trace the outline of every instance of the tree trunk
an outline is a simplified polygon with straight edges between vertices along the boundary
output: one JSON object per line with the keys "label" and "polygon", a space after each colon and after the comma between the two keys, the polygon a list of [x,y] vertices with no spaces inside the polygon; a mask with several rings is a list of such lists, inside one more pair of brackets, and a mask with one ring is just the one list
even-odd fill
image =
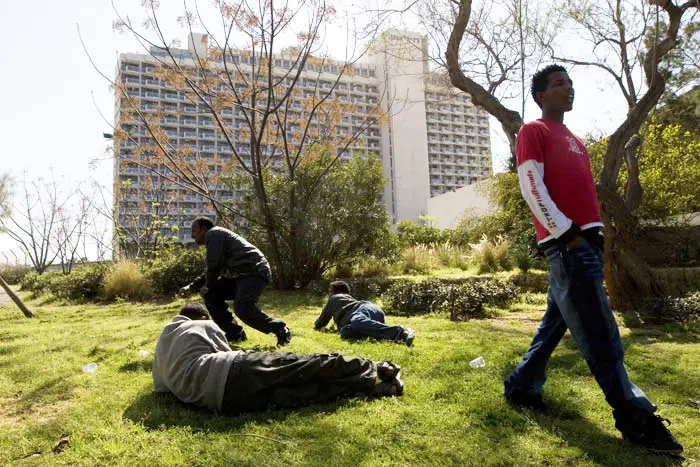
{"label": "tree trunk", "polygon": [[636,235],[639,230],[638,219],[629,213],[621,199],[616,193],[612,195],[599,187],[599,194],[601,202],[603,221],[605,225],[605,263],[604,274],[611,306],[618,310],[628,310],[637,307],[641,299],[645,297],[654,297],[667,295],[665,284],[656,277],[652,269],[641,256],[636,246]]}
{"label": "tree trunk", "polygon": [[0,285],[10,297],[13,301],[20,309],[27,318],[35,317],[34,313],[30,310],[28,308],[9,286],[1,276],[0,278]]}

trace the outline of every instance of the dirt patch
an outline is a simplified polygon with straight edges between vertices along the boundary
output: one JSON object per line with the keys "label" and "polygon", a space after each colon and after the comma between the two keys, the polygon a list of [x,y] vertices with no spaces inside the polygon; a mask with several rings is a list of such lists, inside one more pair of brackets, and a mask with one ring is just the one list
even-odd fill
{"label": "dirt patch", "polygon": [[9,295],[0,287],[0,306],[12,303],[12,301]]}
{"label": "dirt patch", "polygon": [[67,400],[59,401],[49,404],[24,404],[19,400],[22,394],[9,398],[0,398],[0,426],[20,426],[29,423],[36,423],[43,424],[48,422],[62,414],[72,406],[72,401]]}

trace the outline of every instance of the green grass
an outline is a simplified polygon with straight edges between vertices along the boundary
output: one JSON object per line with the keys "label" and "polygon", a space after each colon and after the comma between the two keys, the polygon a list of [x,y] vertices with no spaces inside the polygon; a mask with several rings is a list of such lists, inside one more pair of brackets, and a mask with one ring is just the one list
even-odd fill
{"label": "green grass", "polygon": [[[0,465],[122,465],[131,466],[184,465],[317,465],[321,466],[434,465],[618,465],[627,466],[700,464],[700,410],[690,401],[700,399],[700,331],[676,326],[647,329],[622,329],[630,376],[660,407],[660,413],[673,421],[672,430],[686,447],[685,459],[649,455],[643,450],[623,443],[615,429],[610,411],[570,337],[566,337],[552,358],[544,399],[553,410],[547,415],[515,410],[503,402],[501,381],[525,351],[544,305],[541,295],[532,295],[495,319],[453,324],[441,316],[402,318],[388,316],[389,323],[406,324],[418,331],[414,348],[390,343],[342,341],[336,333],[311,330],[323,300],[304,294],[267,293],[261,304],[271,315],[285,318],[295,335],[289,349],[298,353],[337,352],[380,360],[390,359],[402,366],[406,390],[404,397],[368,401],[356,399],[291,411],[273,411],[236,417],[226,417],[187,407],[168,397],[156,397],[151,390],[150,363],[158,334],[183,302],[164,304],[62,305],[31,302],[39,318],[27,319],[9,305],[0,308]],[[275,338],[250,330],[246,347],[271,350]],[[57,455],[51,451],[63,433],[71,436],[70,446]],[[482,354],[488,366],[472,370],[467,362]],[[99,367],[95,374],[82,373],[80,366],[95,361]],[[142,359],[139,350],[150,352]]]}

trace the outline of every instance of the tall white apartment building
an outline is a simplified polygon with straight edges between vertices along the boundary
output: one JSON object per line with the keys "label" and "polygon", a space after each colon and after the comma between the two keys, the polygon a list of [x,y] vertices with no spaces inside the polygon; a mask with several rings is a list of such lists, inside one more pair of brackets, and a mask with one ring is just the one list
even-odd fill
{"label": "tall white apartment building", "polygon": [[[384,33],[372,48],[363,62],[356,64],[354,74],[342,76],[333,94],[340,99],[358,104],[354,115],[346,115],[338,126],[339,133],[349,132],[379,101],[388,116],[386,125],[372,124],[346,155],[374,153],[381,158],[387,183],[383,198],[393,221],[416,219],[426,213],[429,198],[475,182],[491,173],[489,131],[487,113],[471,104],[468,96],[447,86],[439,85],[428,70],[426,37],[414,33],[391,30]],[[124,85],[129,96],[138,99],[141,112],[158,114],[161,127],[168,135],[172,145],[187,145],[193,149],[193,160],[208,161],[211,174],[220,173],[233,154],[204,105],[193,103],[154,74],[157,55],[165,53],[154,48],[150,54],[120,53],[117,69],[117,82]],[[125,104],[123,97],[116,95],[115,122],[131,135],[131,139],[115,145],[115,193],[120,187],[126,195],[120,200],[118,223],[141,216],[146,220],[157,211],[158,217],[167,217],[167,224],[177,226],[179,241],[190,241],[189,223],[198,215],[214,215],[207,200],[167,181],[132,162],[138,157],[136,147],[150,141],[144,124],[120,118]],[[312,90],[319,77],[327,73],[328,87],[336,80],[338,68],[309,65],[304,71],[298,85],[303,90]],[[200,57],[208,54],[207,35],[193,34],[188,40],[188,48],[174,51],[177,58],[188,61],[196,52]],[[226,127],[239,128],[243,115],[236,107],[221,111]],[[290,58],[281,55],[275,59],[275,66],[281,70],[290,68]],[[215,185],[216,195],[222,199],[232,199],[237,195]],[[146,183],[157,188],[144,195],[141,189]],[[239,60],[246,61],[242,53]]]}

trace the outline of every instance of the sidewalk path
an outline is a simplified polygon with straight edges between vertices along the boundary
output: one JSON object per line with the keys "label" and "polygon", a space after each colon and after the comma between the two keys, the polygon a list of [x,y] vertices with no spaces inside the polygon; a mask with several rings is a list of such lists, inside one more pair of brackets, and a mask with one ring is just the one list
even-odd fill
{"label": "sidewalk path", "polygon": [[0,306],[12,303],[12,302],[11,298],[7,294],[1,286],[0,289]]}

